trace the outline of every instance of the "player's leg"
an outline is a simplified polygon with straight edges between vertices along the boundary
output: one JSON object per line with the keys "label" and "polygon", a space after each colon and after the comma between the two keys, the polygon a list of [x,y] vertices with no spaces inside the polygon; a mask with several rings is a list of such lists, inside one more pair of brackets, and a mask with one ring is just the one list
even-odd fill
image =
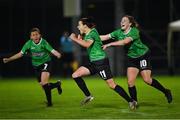
{"label": "player's leg", "polygon": [[59,80],[55,83],[49,83],[50,89],[58,88],[57,89],[59,94],[62,94],[61,81]]}
{"label": "player's leg", "polygon": [[129,108],[132,110],[136,109],[136,102],[132,100],[134,99],[131,99],[123,88],[115,83],[113,79],[112,78],[107,80],[106,81],[106,82],[111,89],[112,89],[122,97],[129,103]]}
{"label": "player's leg", "polygon": [[139,65],[140,73],[144,81],[149,85],[150,85],[155,88],[164,93],[168,101],[168,103],[171,103],[172,101],[172,96],[170,90],[167,89],[162,85],[155,79],[151,77],[151,71],[152,67],[151,66],[151,62],[149,53],[146,54],[139,59],[139,63],[140,63]]}
{"label": "player's leg", "polygon": [[52,106],[51,94],[51,90],[49,86],[48,81],[50,74],[51,73],[47,70],[50,70],[46,68],[48,68],[48,65],[43,64],[41,65],[36,67],[34,66],[35,73],[38,80],[38,81],[42,87],[45,93],[47,101],[47,106]]}
{"label": "player's leg", "polygon": [[[49,72],[49,74],[48,81],[49,79],[52,67],[52,63],[51,62],[47,62],[43,64],[40,66],[40,68],[41,72],[45,71],[43,72]],[[61,82],[59,79],[56,83],[48,82],[50,89],[52,89],[56,88],[57,89],[59,94],[61,94],[62,93]],[[40,79],[40,81],[41,81],[41,80]]]}
{"label": "player's leg", "polygon": [[153,78],[151,78],[151,70],[142,70],[141,73],[141,75],[144,81],[148,84],[155,88],[164,93],[167,99],[168,103],[171,103],[172,101],[172,95],[170,90],[165,88],[164,86],[155,79]]}
{"label": "player's leg", "polygon": [[107,85],[122,97],[129,103],[131,104],[130,107],[130,109],[135,109],[135,104],[134,104],[132,99],[131,99],[123,88],[115,83],[113,79],[113,76],[110,69],[109,60],[107,59],[105,59],[101,61],[95,63],[95,68],[96,68],[98,73],[100,77],[106,81]]}
{"label": "player's leg", "polygon": [[136,78],[139,72],[139,58],[132,58],[128,57],[127,62],[127,72],[128,86],[128,90],[131,97],[135,102],[137,107],[137,93],[135,83]]}
{"label": "player's leg", "polygon": [[52,106],[52,102],[51,89],[48,82],[50,74],[51,73],[47,72],[43,71],[45,72],[41,72],[41,80],[40,84],[41,84],[45,92],[47,101],[47,103],[48,101],[47,106]]}
{"label": "player's leg", "polygon": [[76,70],[72,75],[72,77],[75,81],[80,89],[81,89],[85,96],[87,96],[87,97],[91,95],[87,87],[85,82],[82,78],[83,76],[90,75],[90,73],[89,69],[83,66],[82,66]]}
{"label": "player's leg", "polygon": [[115,83],[113,79],[114,78],[109,78],[111,79],[107,79],[106,82],[108,86],[121,96],[128,102],[132,102],[132,99],[131,99],[123,88]]}
{"label": "player's leg", "polygon": [[106,59],[104,59],[100,61],[98,61],[95,63],[95,67],[99,75],[102,79],[106,81],[107,85],[121,96],[128,102],[131,102],[132,101],[130,97],[128,95],[123,88],[116,84],[113,79],[113,75],[112,75],[109,63],[109,61],[106,57]]}
{"label": "player's leg", "polygon": [[138,102],[137,97],[137,93],[135,83],[136,78],[139,72],[139,69],[138,69],[134,67],[128,67],[127,70],[128,86],[129,93],[132,99],[135,100],[135,101],[137,105],[137,100]]}

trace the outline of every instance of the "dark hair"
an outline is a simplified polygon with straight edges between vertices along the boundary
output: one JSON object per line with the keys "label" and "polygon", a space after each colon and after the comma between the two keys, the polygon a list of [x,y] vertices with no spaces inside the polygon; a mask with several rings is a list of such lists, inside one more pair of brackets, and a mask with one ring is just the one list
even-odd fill
{"label": "dark hair", "polygon": [[94,28],[96,26],[95,21],[93,17],[84,17],[86,18],[82,18],[78,21],[82,21],[82,24],[85,25],[86,25],[90,28]]}
{"label": "dark hair", "polygon": [[32,32],[38,32],[40,35],[41,33],[39,28],[32,28],[30,31],[30,36]]}
{"label": "dark hair", "polygon": [[131,27],[137,27],[138,29],[139,25],[133,16],[127,15],[123,16],[126,17],[129,19],[130,23],[132,23]]}

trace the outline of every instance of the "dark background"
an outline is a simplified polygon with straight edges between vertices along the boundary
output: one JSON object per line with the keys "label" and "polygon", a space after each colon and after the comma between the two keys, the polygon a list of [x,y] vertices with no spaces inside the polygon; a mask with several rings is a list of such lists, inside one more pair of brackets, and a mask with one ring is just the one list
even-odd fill
{"label": "dark background", "polygon": [[[16,61],[6,64],[2,64],[2,58],[7,57],[16,53],[20,51],[23,45],[29,38],[29,32],[32,27],[39,27],[44,37],[55,49],[59,49],[59,38],[64,30],[72,31],[72,18],[63,16],[63,0],[0,0],[0,12],[1,34],[0,53],[1,59],[0,72],[0,76],[4,77],[15,76],[28,76],[32,75],[32,69],[29,57],[24,57]],[[157,73],[162,74],[168,74],[167,69],[167,58],[166,51],[167,33],[168,23],[172,21],[180,19],[180,1],[178,0],[124,0],[123,5],[123,9],[125,14],[129,14],[134,16],[140,25],[143,31],[142,32],[144,41],[151,49],[153,69],[155,69]],[[82,8],[82,16],[92,16],[96,19],[98,31],[102,34],[108,33],[115,29],[114,25],[115,17],[114,11],[115,9],[115,4],[114,0],[82,0],[81,6]],[[180,66],[178,63],[179,59],[179,54],[180,52],[178,48],[180,47],[179,37],[179,33],[174,33],[174,46],[175,58],[176,74],[179,74],[178,69]],[[56,65],[53,68],[53,74],[60,75],[61,68]],[[58,64],[57,60],[53,58],[54,64]]]}

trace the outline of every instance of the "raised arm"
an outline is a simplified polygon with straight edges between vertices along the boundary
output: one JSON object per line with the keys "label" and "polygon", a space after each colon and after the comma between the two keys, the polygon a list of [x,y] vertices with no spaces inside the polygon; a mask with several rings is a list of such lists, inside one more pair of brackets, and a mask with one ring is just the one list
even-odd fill
{"label": "raised arm", "polygon": [[13,61],[22,57],[23,55],[21,51],[20,52],[8,58],[3,58],[3,62],[6,63],[11,62],[9,61]]}
{"label": "raised arm", "polygon": [[70,36],[70,37],[73,41],[77,43],[83,47],[87,48],[90,47],[93,42],[93,40],[87,40],[89,41],[82,40],[82,39],[79,34],[77,38],[76,36],[73,32]]}

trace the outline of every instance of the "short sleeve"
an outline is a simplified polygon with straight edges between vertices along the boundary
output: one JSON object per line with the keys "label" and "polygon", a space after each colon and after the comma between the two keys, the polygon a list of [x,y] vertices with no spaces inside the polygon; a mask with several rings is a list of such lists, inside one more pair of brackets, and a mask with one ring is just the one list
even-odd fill
{"label": "short sleeve", "polygon": [[112,32],[109,34],[109,38],[117,40],[119,39],[120,30],[119,29]]}
{"label": "short sleeve", "polygon": [[94,41],[96,37],[96,33],[94,32],[89,33],[86,37],[85,35],[85,41],[91,40]]}
{"label": "short sleeve", "polygon": [[28,40],[30,41],[27,41],[24,45],[21,50],[21,53],[24,54],[28,51],[30,47],[30,42],[32,41]]}
{"label": "short sleeve", "polygon": [[44,42],[45,40],[44,45],[45,49],[49,51],[50,52],[54,49],[52,47],[45,39]]}
{"label": "short sleeve", "polygon": [[132,41],[139,38],[140,37],[139,32],[139,30],[135,28],[132,28],[132,32],[131,30],[130,33],[125,37],[129,37],[132,38]]}

